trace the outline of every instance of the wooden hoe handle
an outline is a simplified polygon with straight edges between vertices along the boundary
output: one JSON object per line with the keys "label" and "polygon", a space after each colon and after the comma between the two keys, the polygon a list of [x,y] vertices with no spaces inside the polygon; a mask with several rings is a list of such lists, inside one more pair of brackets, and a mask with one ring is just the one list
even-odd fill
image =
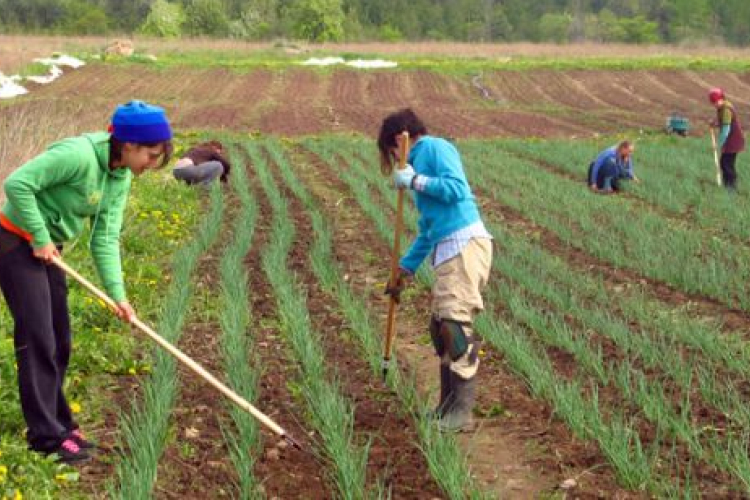
{"label": "wooden hoe handle", "polygon": [[722,179],[720,167],[720,163],[718,153],[715,131],[713,127],[709,127],[712,142],[716,172],[716,177],[717,185],[720,186],[723,184]]}
{"label": "wooden hoe handle", "polygon": [[[399,188],[397,195],[397,202],[395,228],[393,247],[391,255],[390,276],[389,284],[394,284],[398,278],[399,272],[400,242],[403,230],[403,208],[404,188]],[[386,376],[390,364],[393,339],[395,335],[395,325],[397,302],[395,298],[391,295],[387,319],[383,361],[382,364],[383,376]],[[402,140],[399,146],[399,170],[404,169],[406,165],[410,147],[410,138],[408,132],[402,132]]]}
{"label": "wooden hoe handle", "polygon": [[[299,444],[288,435],[285,430],[243,398],[217,379],[210,373],[179,349],[170,343],[136,317],[130,322],[181,362],[244,410],[250,414],[278,435],[299,449]],[[114,312],[118,307],[115,301],[69,266],[58,257],[53,257],[52,262],[59,267],[106,304]]]}

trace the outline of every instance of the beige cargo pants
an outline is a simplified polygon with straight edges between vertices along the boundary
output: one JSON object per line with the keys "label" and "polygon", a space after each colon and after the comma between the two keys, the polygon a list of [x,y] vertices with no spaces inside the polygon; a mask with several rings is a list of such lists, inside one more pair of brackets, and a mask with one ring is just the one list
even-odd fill
{"label": "beige cargo pants", "polygon": [[[488,281],[492,258],[492,240],[488,238],[472,238],[460,254],[441,264],[435,268],[436,278],[432,290],[432,314],[439,319],[448,319],[467,324],[463,329],[467,337],[473,335],[472,323],[476,315],[484,309],[483,299],[481,294]],[[450,365],[451,370],[466,380],[474,376],[478,370],[479,362],[478,353],[473,353],[474,345],[470,344],[469,349],[461,358],[453,362],[446,356],[440,362]],[[472,357],[476,358],[476,362],[469,361]]]}

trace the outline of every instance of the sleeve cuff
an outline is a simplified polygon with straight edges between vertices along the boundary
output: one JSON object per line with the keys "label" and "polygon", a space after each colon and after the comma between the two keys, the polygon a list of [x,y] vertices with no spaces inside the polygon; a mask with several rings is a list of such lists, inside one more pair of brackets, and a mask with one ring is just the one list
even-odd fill
{"label": "sleeve cuff", "polygon": [[33,249],[37,249],[41,248],[48,244],[52,242],[51,238],[49,234],[45,232],[46,233],[40,234],[39,233],[32,235],[31,245]]}
{"label": "sleeve cuff", "polygon": [[426,189],[427,182],[429,181],[429,177],[423,175],[417,174],[413,180],[413,190],[421,192]]}

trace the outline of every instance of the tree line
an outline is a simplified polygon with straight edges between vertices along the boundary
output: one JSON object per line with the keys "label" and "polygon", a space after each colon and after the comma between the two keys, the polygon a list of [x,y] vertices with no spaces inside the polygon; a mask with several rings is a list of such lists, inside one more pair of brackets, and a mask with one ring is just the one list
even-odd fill
{"label": "tree line", "polygon": [[510,42],[521,41],[566,43],[582,41],[630,43],[722,43],[730,45],[750,45],[750,0],[394,0],[0,0],[0,33],[55,33],[75,35],[118,33],[136,33],[164,37],[199,36],[227,37],[250,40],[264,40],[282,37],[318,42],[338,41],[381,40],[385,41],[448,40],[475,42]]}

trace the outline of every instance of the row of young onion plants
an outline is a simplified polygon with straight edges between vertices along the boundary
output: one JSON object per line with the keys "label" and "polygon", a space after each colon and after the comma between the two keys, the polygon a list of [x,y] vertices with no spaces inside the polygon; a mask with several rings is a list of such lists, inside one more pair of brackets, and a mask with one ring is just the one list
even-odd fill
{"label": "row of young onion plants", "polygon": [[[603,419],[595,391],[590,399],[584,399],[582,389],[589,386],[588,377],[567,381],[558,376],[544,349],[524,335],[525,327],[519,323],[509,323],[500,317],[491,304],[497,292],[491,292],[488,302],[488,313],[479,317],[475,326],[481,336],[506,356],[511,367],[519,373],[529,385],[534,395],[550,401],[556,412],[580,438],[597,442],[612,464],[621,483],[628,488],[639,489],[646,486],[661,491],[669,491],[665,478],[654,476],[655,455],[653,449],[647,452],[642,445],[636,429],[636,421],[620,413],[613,413],[608,422]],[[387,194],[388,187],[372,164],[365,167],[360,160],[351,158],[356,157],[358,148],[347,150],[347,143],[339,143],[335,151],[351,153],[347,170],[337,172],[355,189],[359,188],[366,192],[381,191],[381,194]],[[363,211],[376,218],[384,217],[382,205],[359,198],[361,205],[373,204],[373,209]],[[417,222],[414,211],[409,206],[405,212],[405,223],[413,228]],[[329,165],[336,166],[341,160],[337,158],[329,158]],[[395,208],[390,196],[383,196],[390,208]],[[425,284],[430,285],[432,276],[427,274]],[[388,233],[380,233],[384,238],[388,239]]]}
{"label": "row of young onion plants", "polygon": [[[260,362],[252,354],[255,341],[251,327],[251,318],[249,288],[249,275],[243,260],[250,249],[256,225],[258,206],[251,193],[242,155],[234,149],[231,153],[231,162],[235,167],[230,178],[231,187],[239,203],[238,213],[231,231],[234,237],[222,256],[219,266],[221,284],[219,320],[222,332],[221,346],[224,368],[229,386],[238,394],[251,403],[257,401],[258,395],[259,372],[252,368],[260,366]],[[260,481],[254,475],[256,459],[260,455],[261,437],[257,420],[236,405],[230,404],[229,411],[234,426],[223,428],[224,438],[239,479],[237,498],[249,499],[262,497]]]}
{"label": "row of young onion plants", "polygon": [[[302,203],[310,216],[314,233],[314,241],[310,258],[314,272],[324,290],[337,301],[352,330],[356,332],[362,354],[371,367],[373,377],[380,377],[382,365],[382,325],[372,316],[367,304],[350,286],[344,278],[344,272],[336,262],[332,248],[333,239],[331,226],[312,195],[295,174],[288,156],[277,143],[270,143],[268,148],[288,187]],[[433,421],[428,418],[428,400],[417,392],[414,374],[402,369],[390,369],[385,383],[398,395],[407,412],[412,416],[422,450],[433,477],[448,497],[452,499],[478,499],[488,497],[474,483],[464,456],[453,436],[439,432]],[[304,143],[308,149],[323,158],[333,160],[333,150],[323,142],[309,140]],[[355,193],[359,202],[366,205],[371,198],[365,193]],[[377,222],[386,232],[389,224],[379,218]],[[376,210],[380,208],[373,204],[369,209]],[[395,354],[392,362],[397,362]]]}
{"label": "row of young onion plants", "polygon": [[[154,364],[152,374],[142,386],[142,400],[138,403],[133,403],[131,413],[121,415],[121,438],[127,453],[116,466],[116,479],[108,486],[110,497],[115,498],[140,499],[152,498],[157,473],[157,466],[166,444],[170,418],[177,394],[177,361],[164,350],[157,348],[153,356]],[[179,339],[193,291],[191,277],[200,256],[208,250],[216,239],[220,230],[224,206],[221,192],[217,187],[211,191],[210,207],[205,219],[198,228],[195,238],[176,253],[173,266],[173,279],[165,296],[163,309],[156,326],[156,331],[168,341],[175,344]]]}
{"label": "row of young onion plants", "polygon": [[290,215],[288,205],[277,185],[262,149],[256,142],[244,144],[259,182],[273,210],[272,234],[263,255],[262,266],[273,289],[279,314],[282,333],[300,369],[298,383],[308,411],[307,419],[320,436],[322,442],[318,444],[326,460],[331,464],[330,479],[337,489],[337,496],[351,500],[377,497],[380,484],[370,488],[366,483],[366,470],[369,446],[357,444],[354,429],[354,411],[352,403],[343,396],[336,374],[327,365],[321,344],[320,333],[313,327],[307,306],[307,298],[303,288],[289,267],[287,262],[294,242],[296,230],[294,222]]}
{"label": "row of young onion plants", "polygon": [[[613,465],[619,480],[626,488],[640,489],[646,485],[664,492],[668,486],[659,483],[664,479],[653,477],[654,456],[643,448],[634,424],[621,414],[612,415],[608,423],[603,420],[596,394],[590,400],[583,397],[582,388],[589,385],[587,381],[567,381],[559,377],[545,351],[526,337],[516,325],[507,324],[488,300],[488,312],[477,318],[475,326],[480,336],[505,355],[509,364],[527,383],[535,396],[550,401],[555,411],[571,428],[578,437],[587,440],[595,440]],[[372,199],[372,193],[388,188],[377,172],[377,168],[365,168],[357,156],[357,149],[345,141],[335,143],[330,153],[326,156],[324,148],[307,143],[306,147],[321,155],[332,169],[350,186],[365,214],[372,218],[377,229],[383,226],[378,219],[384,219],[391,215],[384,212],[382,204]],[[405,223],[414,228],[415,218],[414,211],[409,208],[405,211]],[[391,201],[392,196],[381,197],[392,210],[395,206]],[[343,157],[347,158],[348,163],[345,169],[339,167]],[[384,240],[390,240],[390,233],[379,231]],[[424,284],[429,285],[432,279],[431,273],[425,276]]]}
{"label": "row of young onion plants", "polygon": [[479,171],[483,172],[501,202],[535,223],[545,227],[569,244],[617,266],[632,269],[647,276],[670,284],[687,292],[703,294],[716,299],[729,306],[750,310],[747,282],[750,277],[750,248],[726,242],[691,228],[679,227],[669,220],[652,212],[637,210],[624,198],[599,196],[587,196],[579,182],[564,178],[539,168],[532,163],[509,154],[496,144],[489,142],[471,142],[463,145],[468,173],[472,177]]}
{"label": "row of young onion plants", "polygon": [[[723,390],[724,379],[714,376],[714,370],[737,354],[736,343],[714,348],[717,325],[706,325],[635,293],[624,293],[615,300],[627,314],[636,313],[643,328],[650,328],[651,332],[631,332],[627,319],[614,316],[613,301],[600,281],[574,271],[558,258],[544,252],[538,245],[505,231],[500,226],[489,224],[501,247],[494,261],[494,267],[501,283],[493,288],[489,295],[490,302],[504,303],[516,327],[533,332],[545,343],[571,352],[584,370],[581,385],[590,377],[602,386],[612,386],[620,391],[627,405],[634,407],[655,424],[660,435],[684,442],[691,452],[723,469],[728,470],[715,453],[705,453],[703,445],[710,451],[722,450],[722,456],[726,456],[727,443],[691,425],[690,398],[693,369],[698,370],[699,386],[706,401],[719,401],[722,412],[743,413],[744,405],[737,392]],[[621,351],[624,360],[617,365],[603,361],[602,346],[588,342],[591,331],[601,334]],[[670,404],[664,393],[675,383],[684,396],[677,412]],[[646,376],[644,370],[650,373],[661,369],[667,376],[664,388]],[[705,345],[716,356],[706,364],[700,353]],[[684,362],[679,354],[686,349],[683,342],[697,351]],[[371,182],[378,183],[371,167],[359,172]],[[668,328],[672,338],[661,339],[661,328]],[[612,448],[602,443],[605,452],[616,456],[617,450],[606,452]],[[485,178],[472,179],[479,185],[485,185]],[[637,470],[648,470],[648,463],[641,463]],[[572,418],[574,428],[581,426],[577,418]],[[745,480],[744,472],[736,471],[741,481]],[[574,327],[567,325],[570,317],[576,322]],[[358,163],[352,162],[349,167],[355,171]]]}
{"label": "row of young onion plants", "polygon": [[[675,224],[693,226],[712,235],[745,240],[750,237],[750,226],[744,220],[743,216],[750,208],[750,200],[743,196],[734,196],[716,185],[716,171],[712,154],[705,138],[676,140],[660,138],[643,140],[637,143],[634,161],[636,175],[641,179],[641,183],[624,183],[625,188],[632,197],[642,200],[671,217]],[[599,152],[595,143],[579,141],[524,141],[511,140],[502,142],[502,147],[526,159],[538,159],[584,182],[589,164]],[[740,175],[740,186],[742,189],[742,175]]]}
{"label": "row of young onion plants", "polygon": [[[648,301],[642,296],[613,292],[607,293],[602,284],[563,265],[549,266],[555,260],[527,243],[519,246],[508,233],[502,234],[499,227],[493,226],[493,233],[499,236],[503,250],[518,259],[503,265],[496,259],[496,267],[502,266],[501,274],[512,279],[512,285],[500,299],[529,316],[522,320],[547,341],[574,354],[580,365],[589,367],[603,385],[614,384],[621,392],[628,403],[639,407],[643,415],[655,425],[659,433],[668,438],[676,438],[685,444],[693,456],[735,475],[742,484],[748,484],[748,469],[727,466],[726,457],[736,455],[737,442],[747,442],[746,432],[750,426],[746,404],[738,389],[747,372],[747,351],[735,340],[723,340],[717,325],[709,325],[690,318],[680,311],[668,310],[653,300]],[[729,436],[705,431],[712,428],[711,422],[701,422],[692,406],[693,386],[697,385],[704,402],[718,410],[718,414],[733,421]],[[604,365],[601,352],[592,355],[588,332],[596,332],[611,341],[626,358],[618,366]],[[546,310],[545,317],[532,313],[533,309],[514,307],[519,297],[530,296],[534,308]],[[574,318],[582,330],[578,339],[572,339],[565,318]],[[633,332],[627,325],[636,316],[641,331]],[[477,179],[481,185],[491,186],[482,172],[477,171]],[[663,372],[664,381],[644,374]],[[677,409],[667,399],[666,393],[671,393]],[[624,314],[621,318],[611,313],[618,309]],[[727,367],[736,373],[727,375]],[[549,307],[554,307],[554,314],[550,314]]]}

